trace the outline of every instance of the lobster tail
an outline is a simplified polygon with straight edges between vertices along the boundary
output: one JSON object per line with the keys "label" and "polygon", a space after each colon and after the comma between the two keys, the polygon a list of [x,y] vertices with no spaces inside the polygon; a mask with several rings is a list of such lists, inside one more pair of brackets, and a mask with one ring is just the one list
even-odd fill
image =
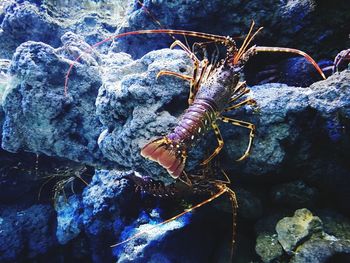
{"label": "lobster tail", "polygon": [[141,151],[141,155],[146,158],[156,162],[166,169],[171,176],[176,179],[181,175],[184,169],[186,158],[184,147],[177,143],[171,140],[166,137],[162,138],[159,138],[147,144],[143,147]]}

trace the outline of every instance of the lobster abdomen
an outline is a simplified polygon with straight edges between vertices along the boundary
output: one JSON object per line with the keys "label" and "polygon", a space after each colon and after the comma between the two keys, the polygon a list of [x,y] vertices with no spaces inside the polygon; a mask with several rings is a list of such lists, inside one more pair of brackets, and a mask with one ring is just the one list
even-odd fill
{"label": "lobster abdomen", "polygon": [[189,148],[194,145],[197,140],[210,129],[212,123],[216,118],[216,106],[210,100],[202,99],[196,99],[193,103],[186,111],[180,120],[178,125],[174,128],[173,132],[162,138],[159,138],[147,144],[142,148],[141,153],[142,156],[158,163],[167,170],[170,175],[174,178],[178,178],[182,173],[184,169],[187,156],[188,147]]}

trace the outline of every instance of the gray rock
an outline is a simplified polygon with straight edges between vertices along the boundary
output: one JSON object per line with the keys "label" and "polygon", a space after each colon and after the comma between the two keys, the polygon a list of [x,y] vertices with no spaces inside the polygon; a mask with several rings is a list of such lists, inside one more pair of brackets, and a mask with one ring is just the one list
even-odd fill
{"label": "gray rock", "polygon": [[[165,0],[161,1],[143,1],[145,7],[149,12],[135,1],[133,8],[127,17],[127,22],[119,27],[116,33],[121,33],[134,30],[167,28],[174,29],[184,29],[223,35],[241,36],[247,33],[253,17],[258,26],[264,26],[263,33],[259,35],[259,45],[269,45],[291,47],[313,52],[313,56],[316,52],[324,57],[329,56],[329,47],[332,46],[332,58],[336,55],[337,51],[349,47],[350,41],[342,35],[347,35],[346,31],[340,30],[344,22],[349,20],[348,12],[349,8],[346,1],[341,1],[333,5],[329,4],[325,5],[313,0],[258,1],[252,2],[213,0],[203,5],[203,1],[174,1]],[[115,45],[115,50],[127,52],[135,57],[140,57],[151,50],[168,47],[173,39],[167,35],[162,36],[158,35],[146,35],[121,39]],[[325,19],[329,20],[333,17],[337,17],[339,21],[332,21],[332,23],[324,23]],[[342,41],[337,41],[334,35],[338,35]],[[181,36],[175,36],[182,40]],[[196,40],[190,39],[190,43]]]}
{"label": "gray rock", "polygon": [[[11,71],[14,77],[6,96],[4,107],[6,115],[3,138],[3,148],[14,152],[20,149],[60,156],[90,164],[102,166],[107,164],[119,168],[133,169],[151,175],[156,179],[171,180],[165,171],[156,164],[145,160],[139,154],[140,148],[153,138],[167,134],[178,122],[178,118],[187,107],[188,85],[185,81],[169,76],[155,77],[160,70],[169,70],[191,75],[192,63],[183,51],[165,49],[152,52],[135,61],[127,54],[110,52],[106,57],[96,51],[84,54],[80,62],[74,67],[70,77],[68,99],[62,93],[63,78],[69,62],[59,56],[68,57],[72,59],[86,50],[90,46],[70,32],[62,37],[65,47],[56,50],[47,45],[29,42],[19,47],[12,62]],[[343,144],[334,147],[335,152],[346,150],[348,144],[345,139],[348,134],[347,129],[334,135],[334,128],[330,128],[328,122],[336,122],[340,125],[344,125],[350,114],[349,89],[346,88],[350,78],[349,70],[336,74],[307,88],[298,88],[277,84],[269,84],[252,87],[251,95],[258,103],[258,110],[247,107],[236,111],[232,117],[254,123],[257,127],[256,138],[250,158],[240,163],[232,162],[241,156],[247,147],[248,133],[246,129],[226,124],[220,125],[226,145],[220,156],[225,160],[224,167],[233,174],[248,175],[282,174],[286,176],[303,169],[304,174],[315,174],[315,168],[311,164],[323,164],[330,145],[334,145],[334,141],[345,140]],[[209,132],[190,155],[187,170],[191,170],[204,156],[203,148],[213,149],[216,142],[215,137]],[[101,78],[97,71],[97,64],[101,70]],[[50,74],[43,69],[50,68]],[[343,164],[334,163],[338,168]],[[324,142],[321,146],[320,139]]]}
{"label": "gray rock", "polygon": [[315,263],[338,262],[348,262],[350,258],[350,240],[340,240],[332,239],[328,240],[324,239],[312,239],[299,246],[297,251],[290,261],[290,263],[307,263],[311,262]]}
{"label": "gray rock", "polygon": [[306,185],[304,181],[299,180],[284,184],[278,185],[272,188],[271,195],[273,202],[279,205],[286,205],[292,208],[309,207],[315,207],[317,201],[320,195],[319,191],[316,188]]}
{"label": "gray rock", "polygon": [[[345,125],[345,120],[349,118],[350,101],[347,99],[350,92],[348,85],[350,78],[350,71],[344,71],[331,76],[326,80],[315,83],[308,88],[297,88],[279,84],[269,84],[252,87],[251,96],[258,102],[258,109],[254,112],[248,109],[237,110],[236,118],[252,122],[256,125],[256,137],[250,157],[246,161],[227,166],[235,173],[255,175],[268,174],[279,174],[285,176],[301,170],[302,174],[315,174],[315,168],[309,164],[321,164],[325,162],[326,154],[333,146],[335,152],[343,151],[348,147],[346,138],[348,134],[347,130],[339,130],[330,125],[335,122],[336,127]],[[225,142],[226,160],[234,160],[244,153],[248,138],[247,131],[238,127],[228,129],[223,135]],[[335,166],[342,167],[345,165],[337,162]],[[345,141],[341,145],[337,146],[335,142]],[[326,169],[322,168],[321,173],[325,173]]]}
{"label": "gray rock", "polygon": [[21,44],[27,41],[40,41],[55,47],[60,46],[60,39],[67,31],[72,31],[86,39],[90,44],[94,44],[108,37],[110,33],[115,31],[117,24],[121,22],[127,8],[125,2],[121,1],[93,1],[88,0],[80,1],[57,1],[53,2],[48,0],[38,1],[19,1],[8,0],[0,2],[0,58],[10,58],[17,47]]}
{"label": "gray rock", "polygon": [[260,256],[263,262],[272,262],[276,260],[282,256],[284,252],[282,247],[279,242],[276,234],[271,235],[267,234],[262,234],[257,237],[255,249],[256,253]]}
{"label": "gray rock", "polygon": [[5,93],[3,107],[6,115],[3,130],[2,147],[7,150],[13,152],[24,150],[36,153],[45,153],[46,155],[63,157],[89,164],[100,164],[106,162],[97,146],[97,138],[102,130],[102,126],[95,115],[95,100],[101,80],[96,72],[96,68],[81,64],[77,64],[74,69],[68,95],[64,96],[64,78],[70,61],[60,56],[59,51],[43,43],[31,42],[26,42],[17,49],[11,64],[12,81]]}
{"label": "gray rock", "polygon": [[334,211],[326,210],[322,210],[317,213],[323,223],[323,226],[324,232],[339,239],[346,240],[350,240],[350,219]]}
{"label": "gray rock", "polygon": [[[177,122],[176,117],[180,115],[187,106],[186,97],[188,93],[188,87],[184,81],[171,77],[163,76],[156,80],[157,73],[161,70],[169,70],[186,74],[190,73],[189,59],[183,51],[165,49],[151,52],[139,60],[133,61],[125,54],[113,55],[105,66],[109,69],[103,77],[106,84],[101,87],[96,103],[97,115],[104,126],[104,130],[98,140],[100,149],[108,159],[125,167],[147,171],[158,178],[169,178],[166,172],[157,165],[140,157],[140,149],[151,139],[166,134]],[[121,60],[114,60],[117,56]]]}
{"label": "gray rock", "polygon": [[292,254],[295,249],[299,244],[301,242],[307,238],[310,238],[311,235],[318,232],[322,232],[322,221],[317,217],[312,215],[310,211],[306,209],[300,209],[295,212],[294,217],[286,217],[282,219],[277,223],[276,227],[276,231],[278,235],[278,240],[284,249],[288,254]]}

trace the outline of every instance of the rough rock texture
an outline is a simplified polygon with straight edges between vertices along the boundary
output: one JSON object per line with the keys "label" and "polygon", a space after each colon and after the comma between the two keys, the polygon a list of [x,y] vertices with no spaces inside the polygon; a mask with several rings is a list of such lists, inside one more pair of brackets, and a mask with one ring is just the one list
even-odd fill
{"label": "rough rock texture", "polygon": [[[105,165],[106,164],[147,172],[156,178],[170,178],[159,166],[146,160],[139,155],[139,149],[152,138],[168,133],[178,122],[178,118],[187,106],[188,85],[185,81],[169,76],[163,76],[157,79],[156,74],[161,70],[168,70],[187,74],[191,73],[191,63],[184,52],[177,50],[171,51],[167,49],[151,52],[139,60],[133,61],[127,54],[110,52],[108,56],[100,55],[96,52],[84,55],[81,62],[76,64],[70,77],[68,98],[64,97],[62,91],[62,80],[69,62],[61,58],[60,54],[73,58],[89,46],[71,33],[65,35],[62,39],[66,44],[75,43],[70,48],[54,49],[46,45],[33,42],[29,42],[19,47],[12,62],[11,68],[14,78],[5,98],[4,108],[6,115],[3,138],[3,148],[14,152],[22,148],[32,151],[61,156],[91,164]],[[346,197],[344,185],[337,182],[344,182],[348,168],[342,154],[349,148],[348,135],[349,105],[349,70],[333,75],[325,81],[320,81],[307,88],[297,88],[279,84],[269,84],[252,87],[251,96],[259,103],[256,110],[247,107],[235,112],[232,117],[254,123],[257,127],[256,138],[251,156],[243,162],[237,163],[233,161],[241,156],[246,148],[248,140],[247,130],[227,124],[221,125],[225,146],[221,156],[224,164],[231,173],[242,175],[282,174],[287,178],[295,173],[312,181],[311,185],[322,185],[324,180],[313,180],[320,177],[320,172],[325,179],[332,175],[332,170],[337,170],[337,176],[328,187],[331,192],[337,190],[336,198],[340,199]],[[210,132],[199,145],[204,148],[214,149],[215,139]],[[203,158],[203,151],[198,150],[189,154],[189,167]],[[86,66],[101,64],[103,86],[96,67]],[[329,152],[337,156],[336,161],[329,163]],[[50,74],[42,70],[46,67],[50,68]],[[94,107],[96,99],[96,114]]]}
{"label": "rough rock texture", "polygon": [[[101,84],[101,80],[96,72],[96,68],[79,64],[74,70],[72,82],[78,81],[75,85],[71,85],[67,96],[64,95],[63,78],[70,62],[60,56],[60,50],[56,50],[45,44],[37,42],[26,42],[17,49],[11,64],[12,81],[5,94],[3,106],[6,115],[3,129],[2,148],[12,152],[23,150],[68,158],[77,161],[83,161],[90,164],[103,163],[104,159],[97,146],[97,138],[101,130],[101,125],[96,117],[94,104],[98,89]],[[81,77],[86,74],[84,78]]]}
{"label": "rough rock texture", "polygon": [[257,237],[255,249],[256,253],[260,256],[263,262],[273,262],[273,260],[277,259],[282,256],[284,252],[282,247],[278,241],[277,236],[277,234],[270,235],[268,234],[262,234]]}
{"label": "rough rock texture", "polygon": [[[273,1],[269,0],[259,1],[238,1],[212,0],[204,5],[202,1],[165,1],[144,1],[144,6],[150,11],[151,15],[135,1],[132,11],[128,16],[128,22],[118,28],[117,33],[140,29],[159,28],[158,21],[164,28],[177,29],[185,29],[222,35],[240,36],[247,33],[252,20],[259,26],[265,26],[259,37],[259,45],[286,46],[293,47],[312,52],[322,58],[333,58],[336,54],[335,50],[339,51],[350,46],[350,41],[347,37],[348,32],[343,28],[344,23],[349,23],[350,19],[348,2],[344,0],[332,2],[326,2],[310,0],[293,0]],[[138,37],[130,37],[119,41],[116,47],[119,51],[123,51],[139,57],[151,50],[168,47],[173,40],[166,35],[164,37],[147,35]],[[331,54],[326,52],[331,46],[333,50]]]}
{"label": "rough rock texture", "polygon": [[[140,149],[152,138],[166,134],[177,122],[177,118],[186,106],[185,102],[188,90],[186,83],[182,80],[165,76],[156,79],[157,74],[161,69],[185,73],[190,73],[190,62],[185,53],[181,51],[165,49],[151,52],[139,60],[133,62],[129,56],[119,54],[114,56],[106,66],[109,69],[103,77],[107,82],[99,91],[99,95],[96,102],[97,114],[105,129],[99,137],[99,147],[107,158],[121,165],[141,170],[151,171],[151,174],[166,175],[160,167],[140,156]],[[117,55],[120,59],[114,59]]]}
{"label": "rough rock texture", "polygon": [[284,260],[288,258],[288,262],[298,263],[311,262],[347,262],[350,257],[349,229],[349,220],[333,211],[325,210],[317,211],[321,218],[314,216],[308,209],[300,209],[295,211],[294,217],[285,217],[278,222],[276,226],[276,230],[277,234],[271,231],[270,227],[274,225],[278,216],[273,220],[269,220],[270,224],[266,225],[266,219],[262,219],[257,226],[258,237],[256,243],[256,251],[264,262],[272,262]]}
{"label": "rough rock texture", "polygon": [[[93,44],[107,37],[111,32],[115,31],[117,23],[115,19],[119,19],[124,15],[126,7],[121,1],[102,1],[105,3],[96,3],[96,1],[57,1],[54,3],[48,0],[36,1],[18,1],[8,0],[0,5],[0,58],[11,58],[14,51],[20,44],[26,41],[41,41],[54,47],[58,47],[60,43],[60,39],[66,32],[71,31],[85,37],[86,41]],[[110,14],[108,15],[106,11],[108,5]]]}
{"label": "rough rock texture", "polygon": [[322,231],[322,221],[317,217],[313,216],[309,210],[305,209],[298,209],[295,213],[293,217],[286,217],[282,219],[277,223],[276,227],[276,231],[278,235],[278,240],[282,246],[284,250],[288,253],[292,253],[292,252],[302,240],[308,238],[313,234]]}
{"label": "rough rock texture", "polygon": [[298,247],[298,251],[295,255],[290,261],[290,263],[302,263],[313,262],[317,263],[334,262],[348,262],[350,258],[350,240],[337,240],[332,238],[328,240],[326,239],[314,239],[309,241]]}
{"label": "rough rock texture", "polygon": [[36,257],[38,255],[47,253],[49,249],[53,247],[56,243],[55,236],[52,230],[55,222],[54,213],[53,209],[49,206],[45,205],[35,205],[28,208],[15,210],[16,209],[5,209],[1,208],[0,227],[0,262],[13,262],[21,259],[28,259]]}
{"label": "rough rock texture", "polygon": [[72,195],[66,200],[62,195],[56,203],[55,209],[57,213],[57,224],[56,235],[57,239],[60,244],[65,244],[76,237],[77,237],[81,230],[79,225],[80,219],[79,217],[82,209],[80,200],[77,195]]}

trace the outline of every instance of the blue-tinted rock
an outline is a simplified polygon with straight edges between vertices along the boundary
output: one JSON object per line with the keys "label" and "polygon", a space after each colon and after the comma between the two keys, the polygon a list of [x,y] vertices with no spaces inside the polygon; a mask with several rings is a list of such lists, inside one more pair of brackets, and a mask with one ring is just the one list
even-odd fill
{"label": "blue-tinted rock", "polygon": [[41,205],[35,205],[29,208],[21,210],[9,209],[7,210],[3,208],[1,212],[0,227],[0,260],[6,262],[13,262],[21,259],[29,259],[39,255],[47,253],[56,243],[54,232],[52,228],[55,222],[53,209],[49,206]]}
{"label": "blue-tinted rock", "polygon": [[59,51],[45,44],[38,42],[26,42],[17,49],[11,64],[11,71],[13,78],[10,86],[6,91],[3,107],[6,115],[3,131],[2,148],[12,152],[23,150],[68,158],[77,161],[82,161],[89,164],[103,163],[104,159],[98,149],[96,141],[102,127],[95,114],[95,99],[101,80],[96,72],[96,68],[79,64],[74,69],[68,95],[64,96],[64,77],[70,62],[59,55]]}
{"label": "blue-tinted rock", "polygon": [[81,218],[80,218],[82,210],[81,201],[78,196],[72,195],[66,201],[62,195],[56,203],[55,209],[57,213],[57,225],[56,236],[59,243],[64,245],[71,240],[78,236],[81,231],[82,226],[81,225]]}

